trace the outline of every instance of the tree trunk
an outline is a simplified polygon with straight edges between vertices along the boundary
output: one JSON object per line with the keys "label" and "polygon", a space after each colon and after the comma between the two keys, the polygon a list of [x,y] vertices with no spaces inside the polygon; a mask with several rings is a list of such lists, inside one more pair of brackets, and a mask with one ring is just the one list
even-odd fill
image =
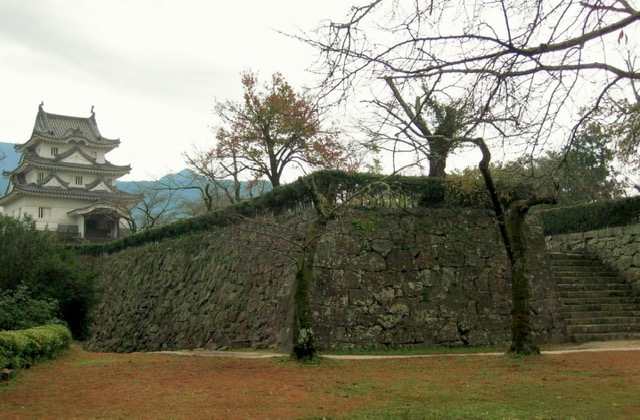
{"label": "tree trunk", "polygon": [[267,175],[273,187],[280,186],[280,182],[281,172],[279,169],[279,162],[274,151],[272,142],[268,136],[264,136],[268,139],[267,151],[269,162],[269,173]]}
{"label": "tree trunk", "polygon": [[509,206],[507,222],[507,230],[509,234],[512,253],[511,270],[512,304],[512,343],[508,352],[519,354],[532,355],[540,354],[540,350],[532,336],[529,279],[527,260],[527,241],[525,227],[525,217],[530,207],[529,200],[520,200],[513,203]]}
{"label": "tree trunk", "polygon": [[320,238],[321,233],[326,225],[326,221],[319,218],[312,222],[310,226],[306,229],[303,238],[304,244],[302,252],[297,261],[297,266],[296,281],[294,293],[293,338],[292,354],[295,359],[299,361],[307,361],[312,360],[316,352],[314,339],[310,293],[310,289],[313,278],[313,265],[318,242]]}
{"label": "tree trunk", "polygon": [[241,191],[241,183],[238,178],[237,174],[234,174],[233,179],[234,196],[235,200],[234,203],[238,203],[242,200]]}
{"label": "tree trunk", "polygon": [[429,145],[429,153],[428,157],[429,167],[429,177],[445,177],[446,163],[451,146],[451,140],[443,138],[436,137],[434,138],[427,138]]}
{"label": "tree trunk", "polygon": [[316,352],[314,338],[311,305],[310,290],[313,279],[313,267],[317,246],[329,220],[334,215],[326,198],[318,192],[312,178],[309,183],[303,178],[299,178],[311,196],[316,212],[316,217],[305,230],[302,239],[302,252],[296,261],[297,265],[296,281],[294,295],[293,336],[292,356],[299,361],[307,361],[313,359]]}
{"label": "tree trunk", "polygon": [[236,153],[234,149],[233,154],[233,174],[232,174],[234,193],[234,199],[236,200],[231,203],[238,203],[242,200],[241,193],[241,183],[239,179],[239,175],[241,171],[238,168],[238,158]]}
{"label": "tree trunk", "polygon": [[272,172],[274,173],[268,174],[269,181],[271,182],[272,188],[275,187],[280,186],[280,174],[276,172]]}
{"label": "tree trunk", "polygon": [[518,260],[511,267],[512,305],[512,342],[509,351],[511,353],[530,355],[536,355],[540,353],[540,349],[535,342],[532,335],[530,312],[529,287],[528,274],[525,266],[526,260]]}
{"label": "tree trunk", "polygon": [[211,212],[213,208],[213,195],[211,191],[211,184],[207,183],[204,188],[204,189],[199,190],[201,191],[202,198],[207,212]]}
{"label": "tree trunk", "polygon": [[509,352],[526,355],[539,354],[540,350],[533,340],[530,312],[530,296],[526,253],[527,247],[525,224],[525,217],[531,207],[540,204],[551,204],[556,202],[555,197],[532,197],[527,200],[519,200],[510,204],[507,218],[505,213],[492,177],[489,166],[491,154],[483,138],[468,140],[478,146],[481,150],[483,157],[479,165],[485,184],[490,196],[509,263],[511,275],[512,299],[512,342]]}

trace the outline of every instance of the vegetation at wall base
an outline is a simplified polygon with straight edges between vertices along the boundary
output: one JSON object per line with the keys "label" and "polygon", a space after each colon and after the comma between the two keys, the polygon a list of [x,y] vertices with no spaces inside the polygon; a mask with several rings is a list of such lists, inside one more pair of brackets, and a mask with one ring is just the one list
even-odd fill
{"label": "vegetation at wall base", "polygon": [[548,208],[538,211],[543,222],[545,235],[555,235],[581,232],[623,226],[640,223],[640,196],[610,200],[606,200],[570,206]]}
{"label": "vegetation at wall base", "polygon": [[69,348],[72,341],[71,331],[66,326],[59,324],[51,324],[23,330],[9,331],[0,331],[0,368],[20,368],[48,359],[54,358]]}
{"label": "vegetation at wall base", "polygon": [[[88,332],[89,314],[95,299],[94,281],[95,273],[91,268],[81,263],[73,251],[59,242],[53,233],[36,230],[34,220],[30,218],[15,219],[9,216],[0,216],[0,300],[10,305],[20,303],[21,307],[4,314],[4,324],[0,328],[18,329],[47,322],[47,318],[59,318],[68,325],[76,339],[81,340],[85,339]],[[50,311],[57,307],[56,313],[52,316]]]}
{"label": "vegetation at wall base", "polygon": [[50,298],[36,299],[26,285],[19,285],[15,290],[0,290],[0,330],[20,330],[60,321],[56,318],[59,310],[58,302]]}

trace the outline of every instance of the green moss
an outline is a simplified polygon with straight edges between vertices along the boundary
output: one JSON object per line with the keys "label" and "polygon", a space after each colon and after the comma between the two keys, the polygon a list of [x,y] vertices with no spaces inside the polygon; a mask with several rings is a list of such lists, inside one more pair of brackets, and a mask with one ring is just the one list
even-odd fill
{"label": "green moss", "polygon": [[378,229],[380,225],[380,219],[373,219],[359,218],[351,221],[351,225],[355,231],[362,234],[366,233],[370,233]]}
{"label": "green moss", "polygon": [[430,299],[431,286],[427,285],[423,285],[422,292],[422,298],[423,302],[428,302]]}

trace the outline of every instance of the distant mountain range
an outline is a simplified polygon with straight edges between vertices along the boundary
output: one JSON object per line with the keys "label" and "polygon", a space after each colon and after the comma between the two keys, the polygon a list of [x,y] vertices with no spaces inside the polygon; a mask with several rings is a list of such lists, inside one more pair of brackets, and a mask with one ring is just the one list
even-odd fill
{"label": "distant mountain range", "polygon": [[[185,202],[197,202],[201,201],[200,192],[196,187],[203,187],[206,183],[206,179],[199,177],[187,168],[177,173],[167,175],[157,180],[125,181],[116,181],[116,187],[124,191],[134,193],[144,193],[144,191],[153,189],[161,191],[165,198],[169,193],[168,187],[174,189],[172,201],[175,203]],[[0,156],[6,156],[0,162],[0,196],[4,195],[8,184],[8,180],[1,176],[2,171],[9,171],[15,169],[20,159],[20,154],[15,151],[13,143],[4,143],[0,142]],[[242,190],[244,196],[249,195],[245,184]],[[253,195],[259,195],[259,191],[255,190]],[[270,189],[269,185],[266,189]]]}
{"label": "distant mountain range", "polygon": [[11,170],[15,169],[18,163],[20,158],[20,154],[16,153],[14,149],[14,143],[4,143],[0,142],[0,157],[5,156],[5,158],[0,161],[0,196],[4,195],[8,184],[8,180],[2,176],[2,172]]}

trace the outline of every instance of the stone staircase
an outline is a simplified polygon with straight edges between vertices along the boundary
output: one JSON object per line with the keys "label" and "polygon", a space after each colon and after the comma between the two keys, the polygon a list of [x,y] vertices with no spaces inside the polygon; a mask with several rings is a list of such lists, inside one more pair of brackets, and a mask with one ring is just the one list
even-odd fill
{"label": "stone staircase", "polygon": [[640,340],[640,294],[621,276],[602,262],[586,254],[570,253],[551,253],[551,267],[556,280],[558,293],[562,304],[562,312],[566,322],[568,332],[573,342],[621,340]]}

